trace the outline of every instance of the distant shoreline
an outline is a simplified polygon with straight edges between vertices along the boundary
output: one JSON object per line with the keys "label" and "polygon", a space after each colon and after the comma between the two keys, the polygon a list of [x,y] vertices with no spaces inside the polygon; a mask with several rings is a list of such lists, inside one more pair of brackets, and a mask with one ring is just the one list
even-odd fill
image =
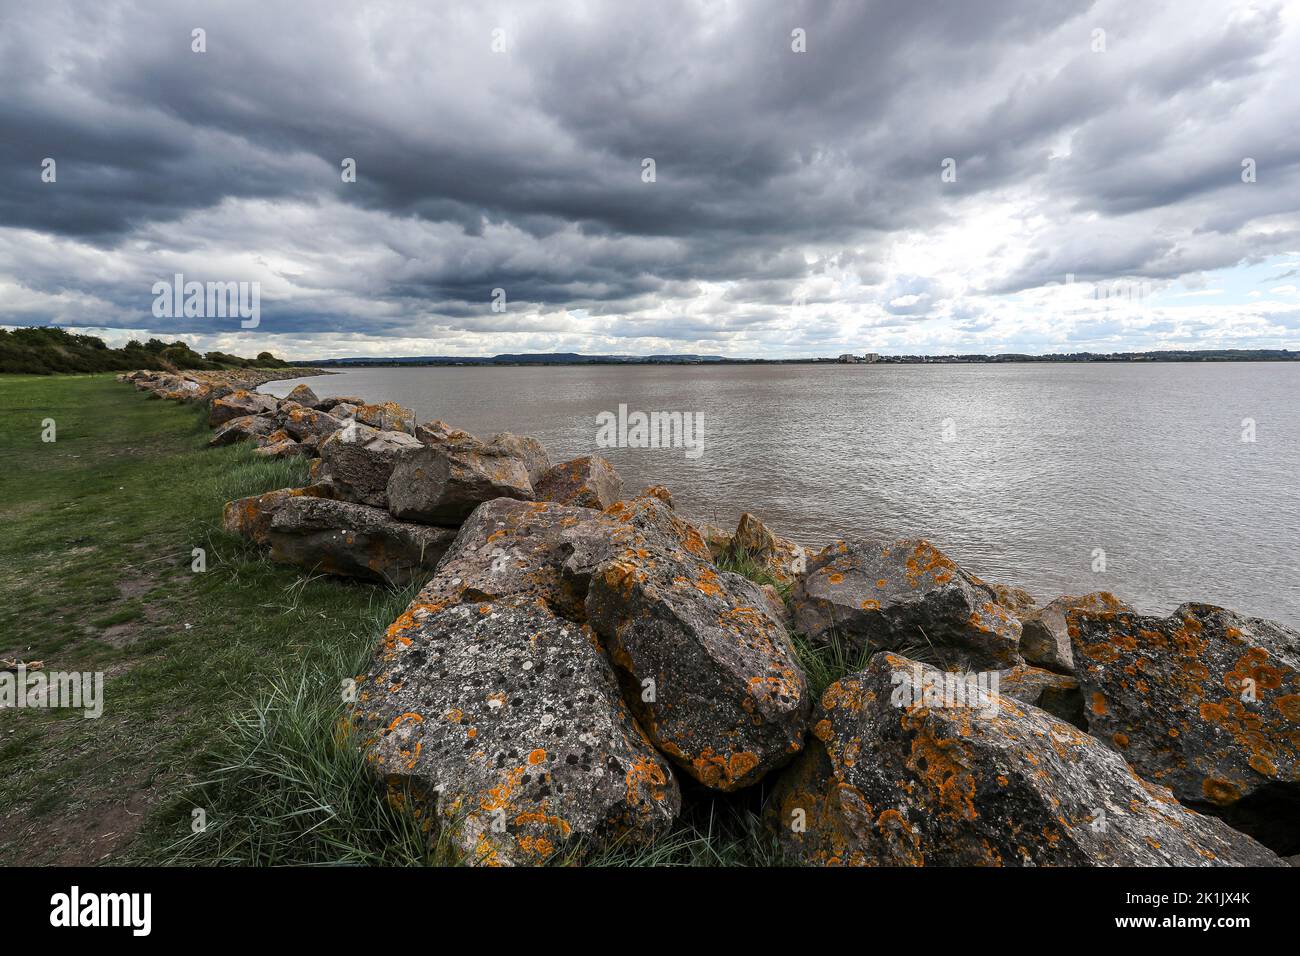
{"label": "distant shoreline", "polygon": [[363,358],[304,360],[302,364],[325,369],[356,368],[443,367],[527,367],[531,366],[724,365],[882,365],[1069,364],[1232,363],[1300,361],[1300,350],[1206,350],[1115,353],[1070,353],[1058,355],[1025,355],[1008,353],[993,355],[914,355],[880,356],[874,359],[833,357],[774,359],[683,356],[642,357],[523,355],[483,357],[431,357],[367,359]]}

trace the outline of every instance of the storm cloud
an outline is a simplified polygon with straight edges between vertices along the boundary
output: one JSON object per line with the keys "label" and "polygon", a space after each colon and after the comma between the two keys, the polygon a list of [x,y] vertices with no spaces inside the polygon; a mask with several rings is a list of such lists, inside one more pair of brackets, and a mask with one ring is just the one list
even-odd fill
{"label": "storm cloud", "polygon": [[[566,350],[647,353],[682,351],[771,356],[870,351],[981,351],[1295,345],[1299,300],[1292,285],[1186,298],[1219,272],[1240,279],[1256,264],[1275,277],[1300,261],[1300,20],[1284,3],[954,2],[359,3],[229,2],[3,3],[0,27],[0,322],[115,330],[108,338],[182,335],[201,347],[312,356]],[[241,331],[236,320],[154,317],[152,284],[178,273],[197,281],[259,281],[262,325]],[[1099,314],[1095,288],[1118,282],[1144,290]],[[504,289],[506,311],[493,311],[493,289]],[[356,161],[356,182],[341,176],[344,159]],[[55,181],[42,180],[44,160],[55,160]]]}

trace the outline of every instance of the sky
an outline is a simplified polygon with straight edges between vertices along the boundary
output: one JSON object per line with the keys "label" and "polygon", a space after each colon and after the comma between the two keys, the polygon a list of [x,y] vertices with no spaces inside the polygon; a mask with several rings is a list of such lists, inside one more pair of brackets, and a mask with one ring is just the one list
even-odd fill
{"label": "sky", "polygon": [[[856,353],[1045,352],[1300,347],[1300,3],[1193,0],[813,2],[807,0],[554,2],[82,2],[0,0],[0,326],[56,325],[101,336],[112,345],[153,335],[245,355],[267,350],[288,358],[569,351],[642,355],[675,352],[775,358]],[[260,308],[256,328],[226,316],[157,314],[155,282],[255,282]]]}

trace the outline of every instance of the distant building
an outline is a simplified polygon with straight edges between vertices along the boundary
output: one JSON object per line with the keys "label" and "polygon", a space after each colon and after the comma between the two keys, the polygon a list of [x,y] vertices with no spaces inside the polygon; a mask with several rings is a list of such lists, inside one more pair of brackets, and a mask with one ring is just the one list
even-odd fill
{"label": "distant building", "polygon": [[875,363],[880,361],[880,353],[868,352],[863,355],[862,360],[867,363]]}
{"label": "distant building", "polygon": [[862,360],[858,357],[849,353],[844,353],[839,356],[838,361],[845,364],[852,363],[856,363]]}

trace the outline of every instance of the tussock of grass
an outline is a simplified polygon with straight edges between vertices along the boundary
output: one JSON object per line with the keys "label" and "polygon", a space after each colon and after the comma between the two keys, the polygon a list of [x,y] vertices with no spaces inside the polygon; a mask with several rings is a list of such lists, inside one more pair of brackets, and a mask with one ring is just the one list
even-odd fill
{"label": "tussock of grass", "polygon": [[778,580],[763,563],[743,549],[738,551],[726,551],[714,561],[718,569],[738,574],[757,584],[773,586],[783,601],[788,599],[793,587],[792,582]]}
{"label": "tussock of grass", "polygon": [[[235,716],[217,735],[205,762],[207,774],[170,809],[171,832],[180,832],[195,807],[206,811],[206,827],[162,848],[158,855],[164,863],[214,865],[418,865],[450,862],[450,857],[436,843],[432,845],[411,816],[392,809],[376,790],[375,782],[342,719],[345,712],[341,681],[365,669],[375,635],[355,635],[351,646],[317,658],[311,665],[288,669],[271,679],[251,708]],[[373,609],[377,629],[386,624],[410,595],[393,591]]]}

